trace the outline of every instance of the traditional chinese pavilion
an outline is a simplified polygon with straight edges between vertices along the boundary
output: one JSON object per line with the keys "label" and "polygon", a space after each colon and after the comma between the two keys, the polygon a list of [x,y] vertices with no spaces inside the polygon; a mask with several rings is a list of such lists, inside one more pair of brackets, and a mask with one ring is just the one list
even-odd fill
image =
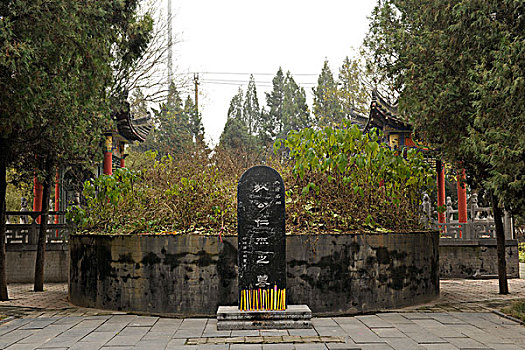
{"label": "traditional chinese pavilion", "polygon": [[415,147],[412,137],[412,126],[398,114],[398,108],[397,104],[390,104],[386,99],[381,96],[377,90],[373,90],[369,118],[364,130],[366,132],[373,128],[376,128],[383,131],[384,137],[384,142],[388,143],[390,147],[396,149],[406,147]]}
{"label": "traditional chinese pavilion", "polygon": [[[94,174],[85,171],[79,173],[78,169],[74,169],[70,167],[66,167],[60,170],[57,174],[55,188],[55,196],[54,211],[62,211],[66,209],[67,204],[78,199],[79,184],[88,179],[94,176],[99,176],[102,174],[112,174],[114,169],[125,167],[126,147],[127,145],[136,141],[143,142],[153,127],[149,117],[134,118],[130,112],[129,103],[126,102],[125,108],[121,111],[112,116],[116,123],[116,130],[109,131],[103,134],[104,140],[104,161]],[[37,182],[35,177],[34,190],[34,194],[33,211],[41,211],[42,207],[42,185]]]}
{"label": "traditional chinese pavilion", "polygon": [[[417,148],[427,150],[429,149],[414,142],[413,129],[408,120],[399,114],[397,103],[393,104],[380,95],[376,89],[372,93],[372,97],[368,121],[363,131],[368,133],[373,127],[383,131],[384,140],[392,149]],[[458,217],[460,223],[467,223],[467,211],[466,190],[464,181],[458,181],[457,185],[458,203]],[[440,160],[435,161],[437,177],[438,206],[445,206],[445,191],[444,168]],[[445,223],[445,218],[444,214],[438,214],[438,223]],[[459,178],[465,179],[465,170],[459,176]]]}
{"label": "traditional chinese pavilion", "polygon": [[115,118],[118,130],[105,133],[105,144],[104,153],[103,174],[112,174],[114,168],[123,167],[125,166],[125,151],[126,145],[136,141],[140,142],[144,142],[146,138],[153,126],[150,121],[150,117],[133,118],[129,110],[129,103],[127,103],[127,111],[123,111],[116,113]]}
{"label": "traditional chinese pavilion", "polygon": [[363,115],[359,113],[352,109],[348,117],[350,118],[352,124],[354,124],[358,126],[359,130],[364,131],[365,128],[368,122],[368,116]]}

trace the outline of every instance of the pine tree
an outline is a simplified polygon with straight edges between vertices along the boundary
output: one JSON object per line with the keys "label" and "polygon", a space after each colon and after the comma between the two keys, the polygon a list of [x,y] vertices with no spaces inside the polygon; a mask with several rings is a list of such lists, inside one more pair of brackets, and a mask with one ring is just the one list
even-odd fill
{"label": "pine tree", "polygon": [[48,201],[57,165],[66,164],[90,165],[96,154],[102,131],[113,126],[109,117],[112,107],[122,107],[121,102],[108,106],[108,102],[126,94],[115,78],[116,72],[130,76],[149,42],[153,26],[153,19],[149,14],[139,15],[137,11],[138,1],[117,2],[104,0],[79,3],[73,1],[51,0],[46,2],[2,1],[0,8],[0,127],[0,300],[7,300],[5,265],[5,211],[6,167],[17,166],[21,158],[32,160],[31,164],[26,163],[23,170],[39,173],[43,180],[42,216],[36,253],[34,291],[43,291],[47,223],[49,210]]}
{"label": "pine tree", "polygon": [[508,287],[506,275],[505,246],[501,207],[516,213],[525,212],[525,164],[524,160],[525,148],[525,104],[523,99],[525,88],[525,55],[525,40],[523,14],[523,1],[508,0],[490,1],[465,1],[452,5],[445,1],[416,2],[412,0],[384,0],[377,5],[372,14],[370,31],[365,43],[373,52],[373,59],[386,75],[395,79],[395,86],[400,88],[399,108],[409,117],[423,139],[441,153],[443,158],[466,169],[472,182],[482,185],[491,192],[498,256],[498,270],[500,294],[508,294]]}
{"label": "pine tree", "polygon": [[313,122],[306,102],[306,94],[303,88],[298,86],[290,72],[287,72],[284,87],[284,94],[282,108],[283,127],[280,136],[281,138],[285,138],[289,131],[294,130],[300,130],[307,127],[311,127]]}
{"label": "pine tree", "polygon": [[243,111],[243,93],[242,88],[239,87],[238,92],[232,99],[230,103],[230,106],[228,110],[228,116],[227,114],[228,119],[236,119],[241,120],[244,124]]}
{"label": "pine tree", "polygon": [[179,92],[174,83],[171,83],[169,89],[167,97],[165,102],[161,104],[159,110],[154,110],[154,122],[155,126],[148,136],[145,142],[135,147],[140,151],[153,150],[157,151],[159,156],[163,156],[169,154],[177,154],[185,152],[193,142],[193,137],[192,130],[190,126],[190,116],[194,108],[193,101],[186,100],[185,106]]}
{"label": "pine tree", "polygon": [[253,76],[251,74],[244,101],[243,110],[243,118],[249,134],[253,135],[257,134],[260,121],[261,117],[261,112],[258,101],[257,94],[256,85]]}
{"label": "pine tree", "polygon": [[283,127],[283,112],[282,112],[284,97],[284,92],[285,78],[281,67],[280,67],[272,81],[273,88],[271,92],[266,94],[266,98],[268,110],[264,118],[266,126],[267,132],[272,135],[272,138],[277,134],[281,135]]}
{"label": "pine tree", "polygon": [[202,119],[200,113],[198,113],[195,105],[193,100],[190,95],[188,95],[185,102],[184,107],[184,112],[186,115],[185,119],[187,119],[188,123],[188,130],[191,136],[191,137],[194,142],[202,142],[204,137],[204,127],[202,123]]}
{"label": "pine tree", "polygon": [[338,97],[342,112],[343,117],[350,118],[352,112],[357,112],[364,115],[368,115],[370,95],[364,83],[363,79],[365,74],[363,69],[361,69],[359,60],[352,60],[346,57],[339,71],[339,82]]}
{"label": "pine tree", "polygon": [[316,118],[316,122],[319,126],[340,123],[343,115],[337,94],[337,85],[329,66],[328,60],[325,60],[321,73],[318,78],[318,83],[317,88],[313,88],[314,97],[313,112]]}
{"label": "pine tree", "polygon": [[266,111],[263,107],[260,113],[260,117],[257,136],[258,142],[261,147],[264,154],[268,154],[272,152],[273,144],[275,140],[276,132],[276,125],[269,111]]}
{"label": "pine tree", "polygon": [[253,135],[249,134],[246,126],[243,121],[236,118],[229,118],[226,123],[220,138],[219,147],[225,149],[238,151],[245,153],[250,153],[254,151],[256,147],[256,140]]}
{"label": "pine tree", "polygon": [[240,154],[252,153],[256,152],[258,143],[256,137],[249,132],[245,117],[244,116],[244,110],[245,102],[243,105],[243,92],[240,87],[237,93],[231,100],[226,123],[220,138],[219,149],[223,149],[233,151]]}

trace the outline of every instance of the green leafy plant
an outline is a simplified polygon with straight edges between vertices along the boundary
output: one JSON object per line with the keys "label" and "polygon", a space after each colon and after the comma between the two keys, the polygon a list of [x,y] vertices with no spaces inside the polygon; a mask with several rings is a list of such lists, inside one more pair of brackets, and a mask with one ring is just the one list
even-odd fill
{"label": "green leafy plant", "polygon": [[81,228],[93,226],[99,226],[108,232],[112,232],[127,222],[128,217],[126,214],[125,208],[133,207],[134,203],[139,199],[141,195],[140,191],[134,190],[134,185],[139,177],[141,172],[131,170],[124,168],[116,169],[113,175],[103,175],[84,183],[83,194],[88,206],[84,208],[76,205],[67,211],[66,218]]}
{"label": "green leafy plant", "polygon": [[433,176],[429,165],[425,162],[421,153],[414,149],[407,150],[405,158],[379,141],[384,137],[380,131],[374,129],[368,134],[364,134],[346,119],[341,128],[326,127],[318,130],[309,128],[289,133],[287,139],[276,142],[274,149],[279,150],[283,145],[289,149],[292,160],[292,174],[295,178],[289,186],[289,210],[292,214],[293,224],[309,229],[315,228],[348,230],[365,228],[404,229],[412,229],[419,226],[420,206],[423,192],[429,192],[433,185]]}
{"label": "green leafy plant", "polygon": [[525,242],[521,242],[518,247],[519,251],[519,260],[521,263],[525,263]]}
{"label": "green leafy plant", "polygon": [[[380,142],[382,135],[377,130],[365,135],[346,121],[343,128],[306,129],[289,133],[288,139],[277,142],[274,147],[280,155],[285,146],[289,151],[289,160],[268,159],[267,164],[278,171],[283,178],[286,190],[286,226],[288,231],[296,233],[317,233],[374,230],[386,231],[419,229],[420,205],[423,191],[429,192],[434,183],[432,173],[419,151],[409,150],[404,158]],[[112,233],[167,233],[236,234],[237,182],[243,172],[256,163],[241,155],[219,148],[212,157],[207,149],[197,147],[181,156],[168,155],[157,161],[155,152],[139,155],[131,155],[129,164],[137,170],[118,169],[112,176],[102,176],[85,184],[83,193],[88,205],[70,211],[69,216],[83,231]]]}
{"label": "green leafy plant", "polygon": [[206,150],[197,147],[187,154],[176,157],[169,155],[155,161],[156,155],[153,151],[139,157],[135,155],[137,170],[119,169],[111,176],[105,175],[85,183],[83,194],[87,203],[84,207],[72,209],[68,215],[69,219],[77,224],[81,231],[116,233],[216,233],[222,231],[229,233],[235,232],[236,176],[227,176],[223,170],[215,166],[216,162],[210,158]]}

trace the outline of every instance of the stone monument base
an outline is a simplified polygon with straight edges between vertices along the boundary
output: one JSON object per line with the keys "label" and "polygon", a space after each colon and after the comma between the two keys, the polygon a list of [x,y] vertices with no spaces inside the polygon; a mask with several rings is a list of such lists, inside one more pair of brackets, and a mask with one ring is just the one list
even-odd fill
{"label": "stone monument base", "polygon": [[236,306],[219,306],[217,313],[217,330],[245,330],[268,329],[297,329],[312,328],[311,320],[312,314],[310,308],[306,305],[288,305],[287,309],[282,311],[242,311]]}

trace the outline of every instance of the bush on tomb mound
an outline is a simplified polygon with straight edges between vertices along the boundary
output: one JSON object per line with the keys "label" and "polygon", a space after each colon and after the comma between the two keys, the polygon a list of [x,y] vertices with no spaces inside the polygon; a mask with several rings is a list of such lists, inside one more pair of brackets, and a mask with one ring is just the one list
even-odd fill
{"label": "bush on tomb mound", "polygon": [[[293,228],[309,230],[314,227],[330,230],[341,230],[346,231],[367,229],[404,230],[413,230],[420,229],[421,203],[423,192],[429,193],[434,185],[434,177],[430,166],[425,162],[421,153],[414,149],[407,150],[404,155],[398,155],[399,151],[391,149],[385,144],[378,141],[384,136],[377,130],[371,130],[369,134],[362,134],[358,127],[345,120],[343,128],[326,127],[320,130],[308,129],[290,133],[283,145],[288,148],[293,161],[290,165],[291,175],[285,180],[287,191],[287,208],[288,222]],[[275,148],[282,146],[277,141]]]}
{"label": "bush on tomb mound", "polygon": [[[419,222],[422,193],[431,191],[434,182],[432,171],[417,151],[409,149],[403,157],[380,142],[382,135],[376,131],[363,135],[357,128],[348,123],[342,128],[307,129],[290,133],[287,139],[276,142],[275,148],[287,147],[290,151],[287,160],[271,159],[266,164],[275,168],[284,179],[286,191],[286,231],[293,233],[326,233],[370,230],[416,230],[421,228]],[[170,156],[157,160],[154,152],[144,153],[131,169],[119,169],[111,176],[105,175],[84,184],[84,194],[88,205],[70,211],[69,218],[78,225],[79,231],[97,233],[165,233],[236,234],[237,183],[243,171],[256,164],[256,156],[218,149],[213,156],[198,147],[178,156]]]}

